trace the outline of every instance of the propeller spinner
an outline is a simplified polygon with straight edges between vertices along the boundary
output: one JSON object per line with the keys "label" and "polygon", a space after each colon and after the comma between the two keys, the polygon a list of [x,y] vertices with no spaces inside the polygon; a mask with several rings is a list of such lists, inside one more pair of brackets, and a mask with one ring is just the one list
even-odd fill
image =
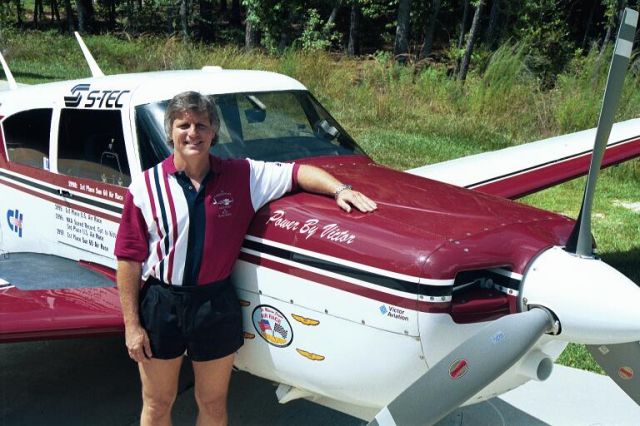
{"label": "propeller spinner", "polygon": [[[502,317],[488,324],[473,336],[461,344],[405,390],[377,414],[369,425],[403,425],[434,424],[483,389],[521,359],[545,333],[555,334],[562,340],[597,345],[588,347],[596,360],[632,399],[640,404],[640,294],[640,288],[622,274],[593,256],[591,230],[591,208],[598,174],[613,122],[632,48],[639,13],[627,8],[624,12],[611,63],[596,135],[592,160],[579,216],[566,248],[554,247],[543,252],[530,264],[522,284],[520,313]],[[616,301],[614,305],[607,302],[606,294]]]}

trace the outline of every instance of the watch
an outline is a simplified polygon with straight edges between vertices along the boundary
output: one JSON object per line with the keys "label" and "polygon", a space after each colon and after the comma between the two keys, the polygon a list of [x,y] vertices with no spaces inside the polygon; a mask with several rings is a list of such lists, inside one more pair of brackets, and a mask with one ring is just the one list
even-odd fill
{"label": "watch", "polygon": [[337,199],[340,193],[345,190],[351,190],[352,188],[352,186],[348,184],[341,184],[335,189],[334,194],[334,198]]}

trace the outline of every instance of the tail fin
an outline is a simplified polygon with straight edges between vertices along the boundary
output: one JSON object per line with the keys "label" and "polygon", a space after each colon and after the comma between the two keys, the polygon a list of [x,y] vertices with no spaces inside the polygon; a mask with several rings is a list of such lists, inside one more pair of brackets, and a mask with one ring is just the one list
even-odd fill
{"label": "tail fin", "polygon": [[102,77],[105,75],[100,68],[87,47],[84,42],[82,38],[78,32],[73,32],[79,44],[86,61],[90,68],[93,77]]}
{"label": "tail fin", "polygon": [[18,86],[1,52],[0,53],[0,62],[4,71],[9,87],[10,90],[14,90],[18,88]]}

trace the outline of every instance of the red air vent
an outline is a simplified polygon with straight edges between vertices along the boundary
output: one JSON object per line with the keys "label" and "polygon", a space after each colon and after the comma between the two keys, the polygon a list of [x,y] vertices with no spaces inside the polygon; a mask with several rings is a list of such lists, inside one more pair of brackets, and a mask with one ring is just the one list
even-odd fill
{"label": "red air vent", "polygon": [[475,289],[466,291],[458,295],[454,295],[451,305],[451,316],[456,323],[470,323],[487,321],[495,319],[510,313],[508,296],[486,289]]}

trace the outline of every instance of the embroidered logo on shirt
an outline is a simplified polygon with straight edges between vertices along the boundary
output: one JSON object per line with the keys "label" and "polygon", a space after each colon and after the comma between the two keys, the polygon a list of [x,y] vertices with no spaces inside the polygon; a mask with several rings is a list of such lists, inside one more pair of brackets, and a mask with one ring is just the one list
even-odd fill
{"label": "embroidered logo on shirt", "polygon": [[212,204],[218,206],[218,217],[227,217],[232,215],[231,209],[232,209],[234,201],[232,194],[223,191],[213,196]]}

